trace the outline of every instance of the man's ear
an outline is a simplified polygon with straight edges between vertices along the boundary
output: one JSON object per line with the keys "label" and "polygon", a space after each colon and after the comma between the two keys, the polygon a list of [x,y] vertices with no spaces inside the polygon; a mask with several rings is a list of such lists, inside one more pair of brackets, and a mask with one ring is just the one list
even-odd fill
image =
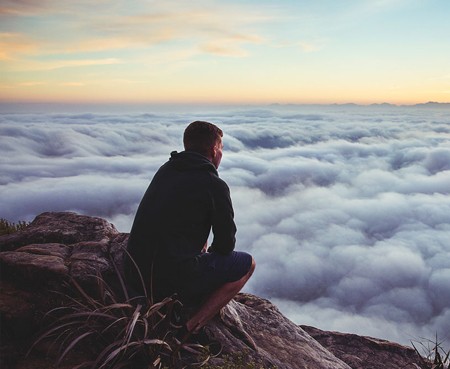
{"label": "man's ear", "polygon": [[216,157],[217,153],[217,145],[214,145],[210,150],[210,155],[213,160]]}

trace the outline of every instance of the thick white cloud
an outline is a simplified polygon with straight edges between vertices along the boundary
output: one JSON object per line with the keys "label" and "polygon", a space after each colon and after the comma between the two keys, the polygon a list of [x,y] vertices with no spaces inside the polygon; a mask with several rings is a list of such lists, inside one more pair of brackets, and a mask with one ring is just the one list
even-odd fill
{"label": "thick white cloud", "polygon": [[28,220],[43,211],[72,210],[109,219],[122,231],[129,232],[135,210],[152,176],[173,150],[182,149],[182,133],[187,123],[198,118],[218,123],[224,131],[225,150],[220,172],[231,188],[238,229],[238,248],[252,252],[257,262],[257,269],[246,290],[272,299],[292,319],[300,324],[311,324],[323,329],[344,331],[381,337],[404,343],[421,337],[449,339],[450,323],[450,119],[440,110],[404,108],[282,107],[273,106],[260,109],[211,109],[207,112],[143,114],[0,114],[0,216],[13,221]]}

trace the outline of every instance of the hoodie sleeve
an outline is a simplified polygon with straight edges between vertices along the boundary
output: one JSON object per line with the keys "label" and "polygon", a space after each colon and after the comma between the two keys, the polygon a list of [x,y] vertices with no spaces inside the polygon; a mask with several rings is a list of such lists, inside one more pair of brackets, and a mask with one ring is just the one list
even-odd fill
{"label": "hoodie sleeve", "polygon": [[218,181],[214,184],[212,192],[213,201],[212,218],[212,223],[213,241],[209,250],[211,252],[216,252],[220,254],[226,255],[232,252],[235,247],[235,242],[236,226],[234,220],[234,213],[229,189],[226,183],[219,178]]}

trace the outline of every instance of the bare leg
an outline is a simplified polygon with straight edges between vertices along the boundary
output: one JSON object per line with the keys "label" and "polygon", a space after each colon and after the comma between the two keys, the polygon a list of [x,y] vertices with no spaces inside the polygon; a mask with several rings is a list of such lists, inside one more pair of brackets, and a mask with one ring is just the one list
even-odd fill
{"label": "bare leg", "polygon": [[198,311],[186,322],[186,327],[189,332],[196,332],[202,327],[219,312],[221,308],[225,306],[242,288],[246,283],[253,273],[256,265],[254,259],[252,259],[252,263],[249,272],[237,281],[226,283],[212,293],[200,307]]}

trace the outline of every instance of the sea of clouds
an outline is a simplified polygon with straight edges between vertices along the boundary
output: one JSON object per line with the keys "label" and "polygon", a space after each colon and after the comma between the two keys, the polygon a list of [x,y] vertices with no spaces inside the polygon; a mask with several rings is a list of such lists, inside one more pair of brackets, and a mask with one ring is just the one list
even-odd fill
{"label": "sea of clouds", "polygon": [[434,339],[436,335],[449,343],[450,321],[450,109],[405,107],[302,106],[265,106],[175,110],[150,108],[141,112],[94,113],[2,112],[0,118],[0,217],[12,221],[31,220],[40,212],[68,210],[109,219],[120,231],[129,232],[137,206],[154,173],[167,159],[172,150],[182,150],[182,133],[188,123],[197,119],[215,122],[224,130],[224,155],[219,173],[230,186],[238,227],[237,248],[252,253],[257,263],[257,269],[245,290],[270,299],[294,322],[324,329],[368,335],[408,344],[411,340]]}

